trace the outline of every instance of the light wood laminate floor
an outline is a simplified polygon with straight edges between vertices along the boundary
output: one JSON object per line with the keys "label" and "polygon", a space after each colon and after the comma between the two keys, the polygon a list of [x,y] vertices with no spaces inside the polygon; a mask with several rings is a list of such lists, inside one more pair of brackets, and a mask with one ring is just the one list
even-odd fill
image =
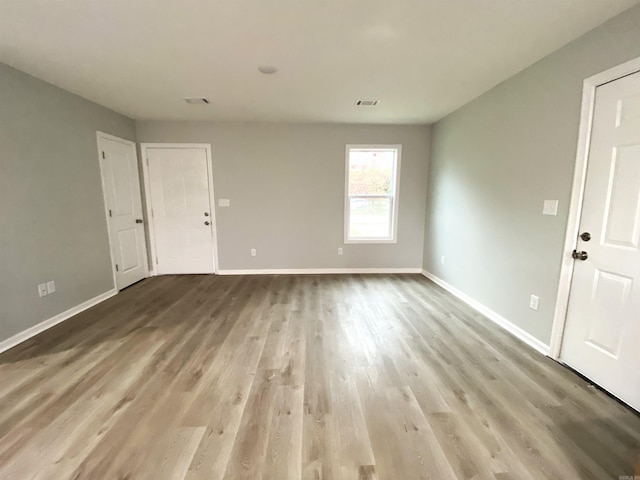
{"label": "light wood laminate floor", "polygon": [[165,276],[146,280],[0,356],[0,479],[14,479],[188,479],[377,479],[381,480],[444,479],[616,479],[633,473],[640,456],[640,417],[560,365],[529,348],[420,275],[310,276]]}

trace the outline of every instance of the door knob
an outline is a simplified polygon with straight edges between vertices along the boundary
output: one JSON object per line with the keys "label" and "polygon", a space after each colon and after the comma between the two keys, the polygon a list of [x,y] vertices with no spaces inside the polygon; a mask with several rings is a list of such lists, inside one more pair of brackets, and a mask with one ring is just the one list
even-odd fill
{"label": "door knob", "polygon": [[209,221],[205,221],[204,224],[208,226],[209,224],[210,226],[210,222]]}
{"label": "door knob", "polygon": [[141,219],[136,219],[135,222],[137,224],[142,224],[143,222],[143,220]]}
{"label": "door knob", "polygon": [[580,251],[574,250],[572,253],[572,257],[577,260],[585,261],[588,257],[588,253],[585,251]]}
{"label": "door knob", "polygon": [[208,217],[209,216],[209,212],[204,212],[204,216]]}
{"label": "door knob", "polygon": [[580,237],[581,239],[586,242],[590,241],[591,237],[590,233],[589,232],[585,232],[580,235]]}

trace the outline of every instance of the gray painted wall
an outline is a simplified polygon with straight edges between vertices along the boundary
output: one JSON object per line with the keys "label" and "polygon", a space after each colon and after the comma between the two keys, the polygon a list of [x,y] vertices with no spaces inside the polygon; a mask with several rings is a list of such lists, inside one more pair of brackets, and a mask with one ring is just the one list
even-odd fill
{"label": "gray painted wall", "polygon": [[[425,229],[424,268],[501,315],[547,344],[550,338],[576,151],[583,79],[640,55],[640,7],[634,7],[545,58],[434,125]],[[543,199],[558,199],[560,203],[558,216],[542,216]],[[530,294],[540,295],[540,310],[536,312],[528,308]],[[444,265],[440,264],[441,255],[445,257]]]}
{"label": "gray painted wall", "polygon": [[[135,139],[134,121],[0,63],[0,203],[2,209],[0,223],[0,342],[42,321],[88,300],[113,288],[113,282],[97,152],[96,131],[99,130],[129,139]],[[37,284],[55,279],[57,293],[41,298],[37,294]]]}
{"label": "gray painted wall", "polygon": [[[430,131],[428,126],[391,126],[178,122],[141,121],[136,124],[139,142],[191,143],[211,143],[215,197],[231,199],[231,207],[216,207],[219,259],[220,269],[370,268],[420,268],[422,264],[425,207]],[[345,158],[345,145],[369,143],[403,144],[399,204],[398,244],[378,245],[343,245],[343,221]],[[250,248],[257,248],[257,257],[250,257]],[[345,255],[337,256],[337,250],[342,245]]]}

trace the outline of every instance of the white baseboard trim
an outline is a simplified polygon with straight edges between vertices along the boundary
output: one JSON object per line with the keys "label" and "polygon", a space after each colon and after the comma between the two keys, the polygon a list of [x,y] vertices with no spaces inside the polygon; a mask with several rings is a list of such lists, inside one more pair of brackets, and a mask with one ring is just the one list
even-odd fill
{"label": "white baseboard trim", "polygon": [[102,302],[118,293],[116,289],[112,289],[108,291],[54,316],[39,323],[5,340],[0,342],[0,353],[1,353],[52,327]]}
{"label": "white baseboard trim", "polygon": [[516,337],[534,349],[546,356],[548,356],[550,352],[549,346],[544,343],[497,313],[467,295],[426,270],[422,270],[423,275],[455,296],[492,321],[497,324]]}
{"label": "white baseboard trim", "polygon": [[318,269],[266,269],[244,270],[219,270],[218,275],[267,275],[280,274],[284,275],[291,274],[384,274],[407,273],[422,273],[422,268],[322,268]]}

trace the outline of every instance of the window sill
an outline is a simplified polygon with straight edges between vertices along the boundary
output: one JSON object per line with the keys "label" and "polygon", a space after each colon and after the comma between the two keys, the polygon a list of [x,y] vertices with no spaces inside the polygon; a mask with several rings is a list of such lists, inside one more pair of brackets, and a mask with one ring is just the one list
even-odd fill
{"label": "window sill", "polygon": [[398,240],[394,239],[345,239],[343,244],[396,244]]}

